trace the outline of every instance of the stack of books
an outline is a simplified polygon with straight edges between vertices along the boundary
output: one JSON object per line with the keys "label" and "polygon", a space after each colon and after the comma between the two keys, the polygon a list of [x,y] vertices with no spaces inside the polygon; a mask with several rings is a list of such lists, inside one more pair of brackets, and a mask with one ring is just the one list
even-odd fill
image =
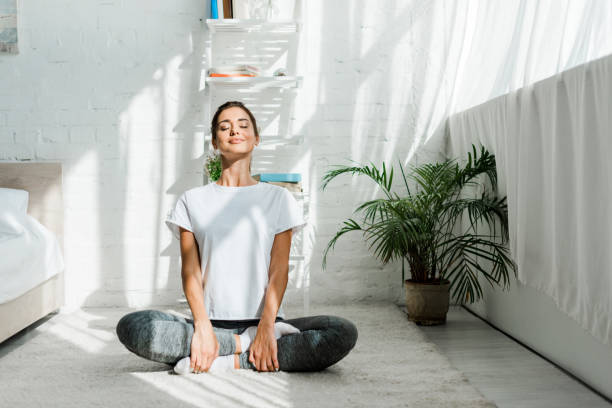
{"label": "stack of books", "polygon": [[236,65],[220,66],[216,67],[212,67],[208,69],[208,77],[253,77],[258,76],[260,72],[259,68],[251,65],[245,64],[238,64]]}
{"label": "stack of books", "polygon": [[303,192],[301,184],[301,173],[261,173],[253,175],[253,178],[261,182],[266,182],[272,184],[278,185],[286,188],[292,192]]}
{"label": "stack of books", "polygon": [[220,19],[218,18],[225,19],[229,19],[233,18],[233,5],[234,1],[230,0],[211,0],[211,18],[214,19]]}
{"label": "stack of books", "polygon": [[292,19],[295,13],[296,0],[266,0],[262,1],[244,0],[210,0],[211,19],[257,19],[255,20],[278,19],[283,20]]}

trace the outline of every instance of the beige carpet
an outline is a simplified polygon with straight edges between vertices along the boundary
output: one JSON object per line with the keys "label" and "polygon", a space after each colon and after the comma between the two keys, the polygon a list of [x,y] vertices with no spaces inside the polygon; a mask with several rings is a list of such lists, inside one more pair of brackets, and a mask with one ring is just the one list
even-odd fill
{"label": "beige carpet", "polygon": [[[496,407],[474,388],[462,373],[454,369],[433,343],[428,342],[417,326],[407,320],[400,308],[390,303],[311,306],[308,315],[327,314],[341,316],[352,320],[360,331],[356,347],[343,360],[319,373],[262,373],[246,370],[220,374],[174,375],[169,366],[145,360],[127,351],[118,341],[114,331],[116,323],[130,309],[116,308],[88,308],[68,314],[56,314],[37,325],[0,344],[0,407],[212,407]],[[156,309],[188,315],[188,309],[160,307]],[[296,309],[285,305],[287,317],[297,317],[303,314]]]}

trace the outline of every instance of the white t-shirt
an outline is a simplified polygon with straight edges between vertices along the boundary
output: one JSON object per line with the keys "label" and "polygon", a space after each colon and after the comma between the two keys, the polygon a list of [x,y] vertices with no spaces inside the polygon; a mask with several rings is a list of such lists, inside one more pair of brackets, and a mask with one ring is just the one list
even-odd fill
{"label": "white t-shirt", "polygon": [[[306,225],[301,208],[291,192],[283,187],[263,182],[249,186],[237,187],[220,186],[214,182],[205,185],[188,190],[179,197],[174,209],[169,211],[165,222],[176,238],[180,239],[179,226],[193,232],[199,247],[204,290],[204,302],[209,319],[237,320],[261,318],[264,307],[272,245],[276,234],[293,228],[292,236]],[[284,318],[282,304],[276,316]]]}

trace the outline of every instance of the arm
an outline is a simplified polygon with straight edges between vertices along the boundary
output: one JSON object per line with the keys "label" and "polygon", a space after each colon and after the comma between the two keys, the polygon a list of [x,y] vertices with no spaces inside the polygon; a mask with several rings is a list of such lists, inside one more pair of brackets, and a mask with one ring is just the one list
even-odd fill
{"label": "arm", "polygon": [[256,336],[250,349],[250,354],[249,359],[256,367],[258,371],[271,371],[278,369],[277,352],[277,347],[274,329],[275,320],[286,289],[288,280],[289,261],[292,233],[292,229],[276,234],[271,251],[271,258],[269,270],[269,282],[266,290],[264,307],[258,328]]}
{"label": "arm", "polygon": [[271,252],[271,258],[269,270],[269,283],[266,291],[264,308],[260,322],[260,326],[273,327],[280,306],[288,283],[289,259],[292,234],[292,230],[290,229],[283,232],[276,234]]}
{"label": "arm", "polygon": [[192,232],[180,227],[180,241],[182,264],[181,273],[183,289],[193,315],[194,325],[194,332],[191,344],[191,366],[196,372],[201,371],[207,371],[218,354],[219,346],[210,321],[204,306],[200,260],[197,242]]}

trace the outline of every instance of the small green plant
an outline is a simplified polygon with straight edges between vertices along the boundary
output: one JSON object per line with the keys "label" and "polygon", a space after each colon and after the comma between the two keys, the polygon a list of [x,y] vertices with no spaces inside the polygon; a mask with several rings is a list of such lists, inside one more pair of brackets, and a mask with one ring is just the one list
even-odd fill
{"label": "small green plant", "polygon": [[218,180],[221,174],[222,170],[221,155],[213,152],[208,155],[206,159],[205,165],[205,169],[209,179],[212,181]]}
{"label": "small green plant", "polygon": [[[516,274],[516,265],[509,256],[508,243],[508,223],[506,197],[496,198],[497,177],[495,157],[482,147],[478,156],[476,147],[472,145],[472,153],[468,153],[467,163],[461,167],[452,159],[439,163],[411,166],[411,172],[408,177],[415,182],[414,192],[410,188],[406,175],[400,163],[400,167],[407,195],[402,197],[392,191],[393,169],[387,174],[387,166],[383,162],[382,171],[374,166],[341,166],[326,173],[323,178],[322,191],[334,177],[346,173],[364,175],[376,182],[387,197],[363,202],[354,212],[363,211],[363,221],[361,225],[350,217],[328,244],[324,253],[322,266],[325,271],[327,252],[333,248],[339,237],[351,231],[362,231],[365,239],[370,242],[369,249],[374,249],[375,256],[384,264],[394,260],[402,260],[402,282],[404,282],[404,259],[408,264],[413,282],[441,282],[446,279],[451,282],[450,290],[457,303],[478,301],[482,296],[482,289],[476,275],[481,274],[490,284],[503,282],[504,289],[508,284],[510,269]],[[465,187],[470,185],[483,189],[481,196],[469,197],[461,194]],[[477,227],[479,222],[486,222],[493,233],[479,233]],[[461,230],[461,221],[466,211],[471,225],[466,230]],[[478,180],[481,174],[490,180],[491,192]],[[501,241],[497,239],[496,226],[498,222],[501,227]],[[478,260],[490,261],[490,266],[483,267]]]}

